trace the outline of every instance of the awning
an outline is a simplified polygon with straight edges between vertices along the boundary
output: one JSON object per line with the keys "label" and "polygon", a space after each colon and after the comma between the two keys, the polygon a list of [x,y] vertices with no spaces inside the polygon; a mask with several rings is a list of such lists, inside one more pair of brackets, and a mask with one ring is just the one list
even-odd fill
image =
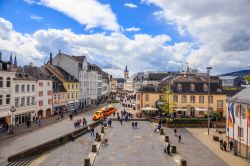
{"label": "awning", "polygon": [[180,111],[187,112],[189,110],[185,109],[173,109],[176,111]]}
{"label": "awning", "polygon": [[207,111],[207,109],[198,107],[195,107],[195,111]]}
{"label": "awning", "polygon": [[140,110],[147,111],[157,111],[158,109],[157,108],[149,107],[145,107]]}

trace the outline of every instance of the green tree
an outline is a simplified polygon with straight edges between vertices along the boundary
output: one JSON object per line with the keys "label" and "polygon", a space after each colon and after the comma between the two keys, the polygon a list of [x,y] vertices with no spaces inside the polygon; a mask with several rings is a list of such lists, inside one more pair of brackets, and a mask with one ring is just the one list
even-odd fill
{"label": "green tree", "polygon": [[163,112],[163,114],[167,114],[167,115],[173,112],[175,107],[176,107],[176,103],[174,103],[173,98],[173,92],[170,86],[171,85],[168,85],[164,87],[160,90],[164,93],[163,101],[163,105],[161,106],[160,107],[160,108]]}

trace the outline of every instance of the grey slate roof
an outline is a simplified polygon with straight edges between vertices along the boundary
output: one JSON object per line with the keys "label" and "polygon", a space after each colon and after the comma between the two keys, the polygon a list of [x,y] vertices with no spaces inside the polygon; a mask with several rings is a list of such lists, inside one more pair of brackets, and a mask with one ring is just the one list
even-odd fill
{"label": "grey slate roof", "polygon": [[246,88],[241,91],[232,97],[230,99],[229,97],[229,101],[242,103],[246,104],[250,104],[250,87],[249,87],[247,88]]}

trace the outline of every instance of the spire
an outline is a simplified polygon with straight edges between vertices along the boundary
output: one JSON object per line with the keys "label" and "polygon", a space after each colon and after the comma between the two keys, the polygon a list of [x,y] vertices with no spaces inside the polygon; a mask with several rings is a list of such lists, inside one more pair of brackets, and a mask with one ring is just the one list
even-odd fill
{"label": "spire", "polygon": [[13,64],[12,55],[12,51],[11,53],[9,62],[12,64]]}
{"label": "spire", "polygon": [[14,63],[14,67],[17,67],[17,61],[16,56],[15,54]]}
{"label": "spire", "polygon": [[128,72],[127,65],[126,66],[124,72]]}

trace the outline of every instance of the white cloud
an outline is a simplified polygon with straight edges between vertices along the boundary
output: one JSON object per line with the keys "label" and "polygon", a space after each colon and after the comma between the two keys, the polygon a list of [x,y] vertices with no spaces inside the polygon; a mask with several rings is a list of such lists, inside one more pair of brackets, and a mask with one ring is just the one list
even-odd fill
{"label": "white cloud", "polygon": [[191,50],[192,46],[190,43],[177,43],[171,46],[165,44],[172,39],[168,36],[163,34],[163,35],[152,36],[145,34],[137,34],[131,39],[120,33],[114,32],[108,35],[103,33],[92,34],[88,35],[81,35],[73,33],[70,29],[57,30],[57,29],[39,30],[30,35],[19,33],[13,30],[12,25],[9,21],[0,18],[0,48],[16,53],[20,57],[17,59],[25,59],[22,64],[26,64],[31,61],[38,59],[40,60],[40,64],[43,64],[43,61],[47,60],[50,52],[56,54],[59,49],[63,52],[75,55],[86,55],[90,61],[97,63],[103,67],[108,71],[112,71],[113,74],[122,76],[122,73],[125,65],[128,65],[129,69],[132,73],[140,71],[155,70],[177,70],[185,60],[185,55]]}
{"label": "white cloud", "polygon": [[115,31],[119,31],[119,26],[115,15],[108,4],[103,4],[99,2],[96,0],[62,0],[64,1],[58,0],[42,0],[38,1],[30,0],[25,0],[27,3],[32,4],[34,3],[48,7],[58,11],[72,18],[81,24],[86,25],[85,30],[89,30],[90,29],[99,27],[105,30]]}
{"label": "white cloud", "polygon": [[198,48],[191,51],[187,58],[191,65],[203,68],[210,65],[219,73],[242,69],[249,68],[250,54],[250,25],[249,14],[250,8],[249,1],[245,0],[205,0],[201,1],[193,0],[186,1],[158,0],[142,0],[143,3],[152,4],[159,6],[162,9],[154,14],[158,19],[163,17],[165,22],[175,24],[180,35],[191,35],[197,43],[200,43]]}
{"label": "white cloud", "polygon": [[137,8],[137,5],[132,3],[125,3],[124,6],[130,8]]}
{"label": "white cloud", "polygon": [[131,28],[126,28],[125,31],[132,32],[136,32],[142,30],[140,28],[136,27],[129,27]]}
{"label": "white cloud", "polygon": [[44,18],[40,16],[31,15],[30,18],[35,20],[40,21]]}

